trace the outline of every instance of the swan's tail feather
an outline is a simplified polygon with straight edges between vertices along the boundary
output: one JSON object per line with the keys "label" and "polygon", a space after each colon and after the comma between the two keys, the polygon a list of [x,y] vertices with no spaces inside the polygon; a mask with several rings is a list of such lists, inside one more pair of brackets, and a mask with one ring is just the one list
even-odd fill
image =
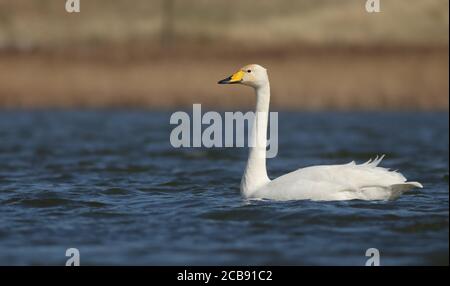
{"label": "swan's tail feather", "polygon": [[394,200],[401,196],[404,193],[412,189],[417,188],[423,188],[422,184],[415,182],[405,182],[403,183],[393,184],[385,186],[374,185],[361,187],[360,190],[361,199],[370,200]]}
{"label": "swan's tail feather", "polygon": [[387,199],[392,200],[397,199],[397,198],[403,194],[403,193],[415,188],[423,188],[423,185],[418,182],[404,182],[406,183],[394,184],[390,186],[389,187],[390,191],[389,198]]}

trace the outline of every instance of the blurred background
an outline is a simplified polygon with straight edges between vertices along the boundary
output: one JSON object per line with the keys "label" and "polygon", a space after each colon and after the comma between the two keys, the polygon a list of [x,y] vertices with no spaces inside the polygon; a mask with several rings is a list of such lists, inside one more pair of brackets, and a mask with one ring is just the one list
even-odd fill
{"label": "blurred background", "polygon": [[275,108],[294,109],[379,109],[448,110],[448,64],[449,2],[445,0],[381,0],[381,13],[366,13],[364,0],[279,0],[216,1],[200,0],[81,0],[81,13],[68,14],[65,10],[65,0],[0,0],[0,108],[24,108],[145,107],[150,109],[188,107],[194,102],[217,108],[253,106],[254,100],[251,89],[234,86],[220,87],[215,83],[247,63],[258,63],[268,68],[272,87],[272,103]]}

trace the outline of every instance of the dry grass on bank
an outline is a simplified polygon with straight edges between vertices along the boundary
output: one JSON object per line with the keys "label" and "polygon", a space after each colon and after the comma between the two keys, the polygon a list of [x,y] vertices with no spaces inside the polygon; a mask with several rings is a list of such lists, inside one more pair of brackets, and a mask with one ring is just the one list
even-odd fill
{"label": "dry grass on bank", "polygon": [[448,48],[386,49],[303,49],[295,48],[254,52],[250,51],[233,54],[230,50],[222,53],[202,53],[201,48],[187,49],[183,52],[156,52],[146,57],[128,58],[102,56],[84,57],[82,53],[78,57],[37,54],[3,54],[0,58],[0,106],[12,108],[47,107],[137,107],[160,108],[188,107],[195,103],[218,107],[250,107],[255,103],[250,89],[237,86],[220,86],[215,83],[246,63],[259,63],[267,67],[270,73],[272,92],[272,107],[298,109],[448,109]]}

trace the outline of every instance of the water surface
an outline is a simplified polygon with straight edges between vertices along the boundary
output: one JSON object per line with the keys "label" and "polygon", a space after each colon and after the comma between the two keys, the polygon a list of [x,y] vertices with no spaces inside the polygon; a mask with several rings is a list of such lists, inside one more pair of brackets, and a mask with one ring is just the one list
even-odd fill
{"label": "water surface", "polygon": [[246,202],[239,195],[239,184],[247,154],[246,149],[175,149],[169,144],[170,112],[127,111],[4,111],[0,112],[0,265],[65,265],[65,249],[75,247],[81,251],[81,265],[231,265],[364,265],[366,249],[374,247],[380,250],[382,265],[425,265],[448,264],[449,242],[449,212],[448,113],[279,113],[279,152],[277,157],[268,161],[269,176],[273,178],[301,167],[318,164],[346,163],[352,160],[363,162],[378,154],[387,154],[382,166],[400,170],[409,179],[423,183],[425,189],[412,191],[395,201],[383,202],[350,201],[344,202],[320,202],[302,201],[280,202]]}

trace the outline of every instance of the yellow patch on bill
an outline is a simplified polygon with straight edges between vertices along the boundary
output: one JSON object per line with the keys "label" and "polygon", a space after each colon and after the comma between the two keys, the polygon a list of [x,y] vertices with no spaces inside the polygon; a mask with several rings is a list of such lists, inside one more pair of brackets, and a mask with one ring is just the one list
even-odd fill
{"label": "yellow patch on bill", "polygon": [[244,75],[244,72],[241,70],[237,72],[232,75],[230,81],[229,81],[230,83],[234,82],[238,82],[242,80]]}

